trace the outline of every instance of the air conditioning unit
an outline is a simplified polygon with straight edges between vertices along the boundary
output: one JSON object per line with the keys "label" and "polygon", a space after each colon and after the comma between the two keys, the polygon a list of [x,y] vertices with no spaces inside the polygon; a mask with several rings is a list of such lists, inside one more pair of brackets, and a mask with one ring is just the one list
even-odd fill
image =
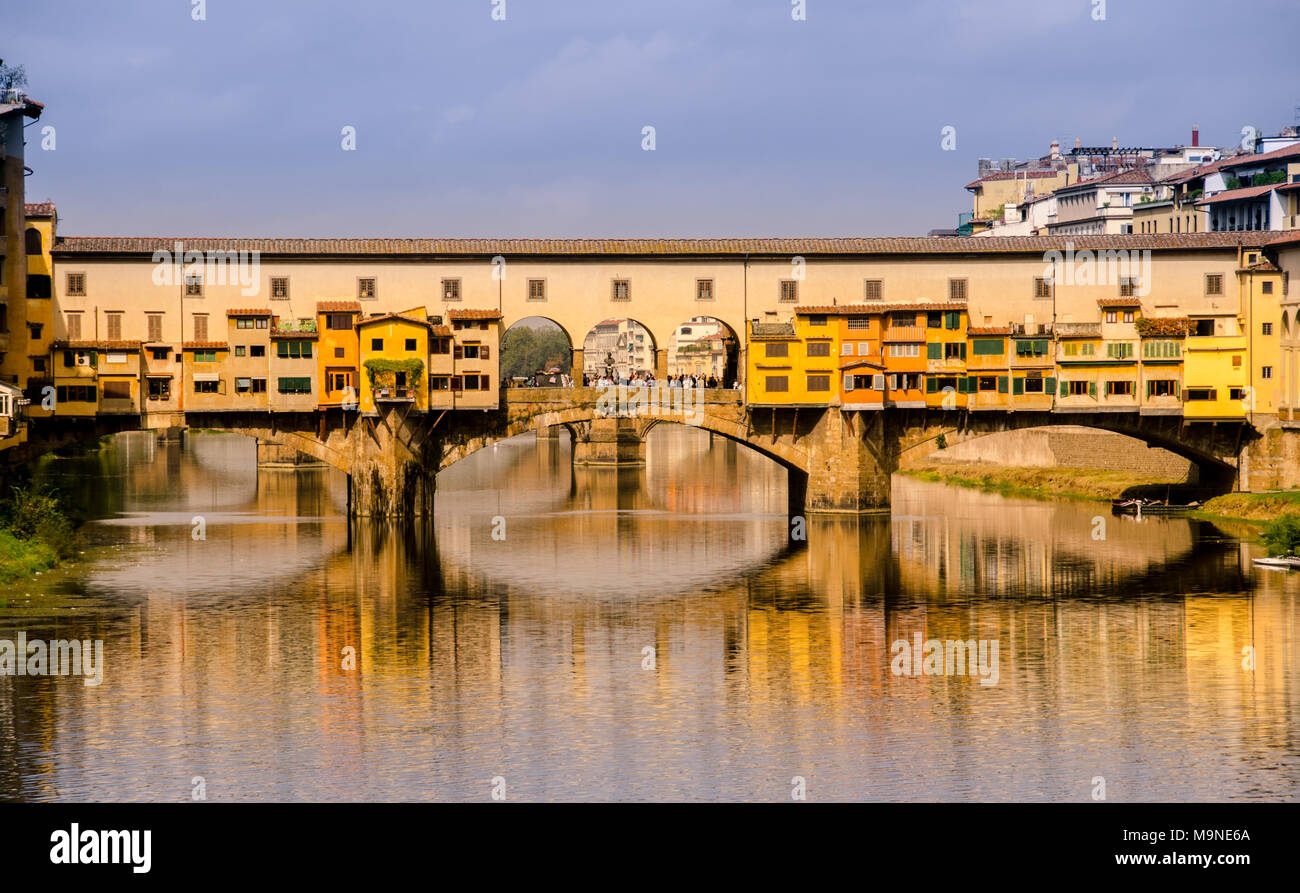
{"label": "air conditioning unit", "polygon": [[88,354],[80,354],[76,356],[76,366],[90,366],[90,359]]}

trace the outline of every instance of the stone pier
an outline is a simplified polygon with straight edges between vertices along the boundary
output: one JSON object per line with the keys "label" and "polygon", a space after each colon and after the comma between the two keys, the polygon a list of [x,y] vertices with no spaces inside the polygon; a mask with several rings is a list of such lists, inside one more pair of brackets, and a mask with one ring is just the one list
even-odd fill
{"label": "stone pier", "polygon": [[401,519],[432,515],[440,446],[438,441],[427,436],[425,416],[406,416],[402,407],[392,408],[381,407],[379,415],[359,418],[353,426],[348,439],[351,452],[348,499],[349,515],[353,517]]}
{"label": "stone pier", "polygon": [[572,426],[574,433],[572,449],[574,465],[634,466],[646,464],[646,446],[641,426],[635,418],[596,418],[588,422]]}

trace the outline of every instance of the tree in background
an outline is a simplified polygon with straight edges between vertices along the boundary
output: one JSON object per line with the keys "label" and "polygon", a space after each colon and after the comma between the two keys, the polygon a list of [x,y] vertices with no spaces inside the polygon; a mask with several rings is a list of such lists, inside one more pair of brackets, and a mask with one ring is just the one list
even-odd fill
{"label": "tree in background", "polygon": [[502,341],[500,366],[503,382],[515,377],[528,377],[541,370],[557,367],[567,374],[570,370],[571,352],[569,340],[559,327],[535,328],[524,325],[516,325],[507,331]]}

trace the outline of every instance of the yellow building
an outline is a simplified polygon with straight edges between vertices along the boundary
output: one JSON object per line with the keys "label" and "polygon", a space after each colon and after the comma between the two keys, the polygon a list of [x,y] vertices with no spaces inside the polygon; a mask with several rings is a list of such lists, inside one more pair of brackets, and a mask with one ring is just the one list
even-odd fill
{"label": "yellow building", "polygon": [[359,409],[362,414],[377,414],[377,404],[411,404],[416,411],[427,411],[429,407],[426,365],[429,354],[430,323],[426,321],[425,310],[421,307],[398,313],[385,314],[361,319],[357,324],[361,364]]}
{"label": "yellow building", "polygon": [[778,407],[823,406],[839,403],[838,386],[833,386],[839,377],[839,324],[832,324],[829,312],[833,308],[801,307],[795,309],[793,319],[788,322],[770,322],[751,321],[749,328],[750,345],[747,354],[749,401],[753,405]]}
{"label": "yellow building", "polygon": [[233,386],[230,390],[228,407],[238,410],[269,410],[269,355],[272,349],[270,337],[272,314],[267,308],[237,308],[227,311],[227,339],[230,346],[227,371]]}
{"label": "yellow building", "polygon": [[27,281],[26,326],[27,330],[26,367],[19,375],[19,382],[26,390],[30,403],[26,412],[32,418],[47,417],[51,412],[42,407],[40,397],[41,388],[50,381],[50,346],[54,335],[53,302],[52,298],[53,266],[51,250],[56,234],[56,210],[53,203],[26,204],[25,246],[27,259]]}
{"label": "yellow building", "polygon": [[930,310],[926,312],[926,349],[925,402],[927,407],[943,409],[965,408],[966,400],[957,398],[959,393],[969,393],[969,382],[964,390],[961,383],[967,378],[967,362],[968,352],[967,333],[968,323],[966,309]]}
{"label": "yellow building", "polygon": [[228,342],[192,341],[184,343],[182,408],[188,411],[219,411],[234,408],[233,387],[227,367],[230,350]]}
{"label": "yellow building", "polygon": [[98,380],[99,346],[97,341],[73,340],[54,342],[52,346],[56,358],[53,376],[56,398],[53,413],[60,417],[83,417],[96,415],[99,408]]}
{"label": "yellow building", "polygon": [[1238,271],[1242,328],[1246,341],[1246,356],[1244,361],[1248,369],[1247,391],[1245,395],[1245,411],[1250,414],[1276,415],[1281,404],[1277,386],[1280,378],[1282,298],[1285,282],[1280,268],[1266,259],[1258,259]]}

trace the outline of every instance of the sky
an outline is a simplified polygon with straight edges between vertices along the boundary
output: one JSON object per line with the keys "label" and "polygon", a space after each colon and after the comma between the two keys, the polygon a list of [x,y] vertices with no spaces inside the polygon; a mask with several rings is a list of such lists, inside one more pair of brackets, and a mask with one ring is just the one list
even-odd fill
{"label": "sky", "polygon": [[[60,234],[285,237],[793,237],[915,235],[956,224],[981,157],[1038,157],[1050,144],[1177,145],[1199,125],[1202,144],[1236,145],[1246,125],[1270,134],[1295,122],[1300,99],[1300,55],[1288,50],[1287,37],[1300,34],[1300,3],[1290,0],[1154,2],[1150,0],[664,0],[370,0],[42,0],[11,5],[0,31],[0,59],[26,66],[30,96],[47,105],[42,120],[28,128],[27,201],[54,200],[60,211]],[[353,128],[355,148],[345,148],[344,128]]]}

